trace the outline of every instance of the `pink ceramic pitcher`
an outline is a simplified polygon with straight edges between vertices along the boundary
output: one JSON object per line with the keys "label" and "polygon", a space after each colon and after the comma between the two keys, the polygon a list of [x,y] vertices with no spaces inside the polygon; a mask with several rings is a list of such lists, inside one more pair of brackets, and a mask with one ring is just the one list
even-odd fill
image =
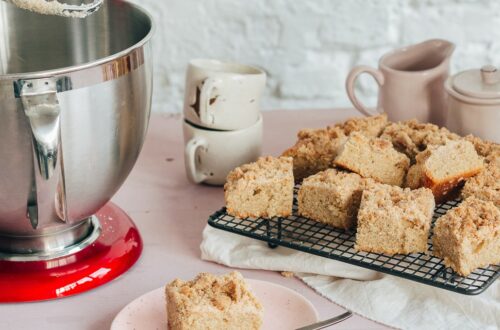
{"label": "pink ceramic pitcher", "polygon": [[[444,83],[449,74],[449,61],[456,45],[446,40],[432,39],[410,46],[394,50],[384,55],[380,60],[378,69],[362,65],[354,67],[348,75],[346,83],[347,93],[355,108],[366,115],[373,115],[377,112],[386,112],[390,120],[397,121],[415,118],[422,122],[430,122],[444,126],[446,110],[446,93],[444,89]],[[367,73],[373,76],[379,86],[378,104],[375,111],[371,111],[362,104],[357,98],[354,91],[355,80],[361,73]]]}

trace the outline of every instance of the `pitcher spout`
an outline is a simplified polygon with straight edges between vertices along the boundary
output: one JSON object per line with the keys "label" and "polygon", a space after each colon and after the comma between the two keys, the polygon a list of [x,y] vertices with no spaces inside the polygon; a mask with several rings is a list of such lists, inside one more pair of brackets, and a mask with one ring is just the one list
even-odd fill
{"label": "pitcher spout", "polygon": [[442,39],[431,39],[416,45],[422,45],[422,47],[434,52],[436,57],[440,59],[440,64],[447,62],[451,57],[455,49],[455,44],[449,41]]}
{"label": "pitcher spout", "polygon": [[416,44],[397,49],[383,56],[380,61],[380,65],[385,67],[390,70],[406,72],[416,72],[429,71],[444,66],[448,66],[451,57],[455,49],[455,44],[449,41],[442,39],[431,39]]}

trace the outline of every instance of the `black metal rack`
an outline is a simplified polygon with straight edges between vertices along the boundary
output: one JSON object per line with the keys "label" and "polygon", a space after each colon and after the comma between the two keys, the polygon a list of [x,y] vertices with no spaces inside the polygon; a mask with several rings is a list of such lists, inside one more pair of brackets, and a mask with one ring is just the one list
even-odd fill
{"label": "black metal rack", "polygon": [[[295,199],[293,215],[285,218],[249,218],[241,219],[227,214],[224,207],[209,217],[208,223],[213,227],[241,235],[267,242],[271,248],[282,246],[324,257],[341,261],[362,267],[393,275],[462,294],[475,295],[485,291],[500,275],[500,265],[492,265],[486,268],[479,268],[465,278],[461,276],[444,266],[441,259],[421,253],[406,255],[399,255],[391,256],[375,253],[359,252],[354,249],[355,239],[355,232],[335,228],[303,217],[296,214],[297,204]],[[433,226],[436,219],[452,208],[459,204],[459,201],[449,201],[436,207],[433,219]],[[432,251],[432,243],[429,239],[429,251]]]}

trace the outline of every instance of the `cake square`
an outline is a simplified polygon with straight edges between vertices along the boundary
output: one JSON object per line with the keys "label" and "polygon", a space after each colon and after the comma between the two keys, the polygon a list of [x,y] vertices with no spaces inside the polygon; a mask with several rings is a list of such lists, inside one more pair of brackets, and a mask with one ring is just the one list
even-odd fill
{"label": "cake square", "polygon": [[234,271],[228,274],[217,276],[207,273],[201,273],[194,280],[184,281],[177,279],[168,284],[165,289],[167,308],[168,328],[172,330],[203,330],[207,329],[216,330],[259,330],[262,324],[263,308],[257,299],[249,290],[242,276],[239,272]]}
{"label": "cake square", "polygon": [[349,136],[352,132],[358,132],[368,137],[378,137],[384,128],[387,124],[387,114],[380,114],[380,115],[365,117],[356,118],[352,118],[347,120],[343,123],[334,125],[336,127],[341,128],[345,135]]}
{"label": "cake square", "polygon": [[305,178],[316,173],[333,167],[333,161],[337,155],[340,147],[345,141],[347,136],[355,132],[371,137],[378,136],[382,130],[387,124],[387,116],[382,114],[377,116],[357,118],[352,118],[342,123],[336,124],[332,127],[328,127],[319,129],[303,129],[297,134],[298,139],[295,145],[283,152],[282,156],[293,158],[294,176],[296,181],[300,182]]}
{"label": "cake square", "polygon": [[415,119],[399,122],[389,124],[385,127],[380,136],[382,138],[391,141],[396,150],[406,154],[410,159],[413,164],[415,161],[415,156],[420,152],[426,149],[430,145],[440,145],[444,144],[449,140],[456,140],[460,139],[460,136],[451,132],[447,129],[430,123],[420,123]]}
{"label": "cake square", "polygon": [[430,146],[425,150],[416,156],[416,163],[409,169],[406,180],[406,186],[413,189],[421,187],[426,187],[431,189],[435,197],[436,201],[442,201],[448,199],[465,179],[475,175],[483,169],[484,163],[482,159],[477,153],[473,145],[468,141],[461,140],[457,141],[448,141],[443,145]]}
{"label": "cake square", "polygon": [[363,189],[369,179],[365,179],[355,173],[351,173],[335,170],[337,169],[328,169],[304,179],[298,193],[298,213],[301,215],[316,221],[328,224],[334,227],[345,229],[352,228],[356,223],[356,217]]}
{"label": "cake square", "polygon": [[293,171],[295,180],[298,182],[309,176],[318,172],[333,167],[332,163],[337,154],[339,147],[345,139],[345,135],[340,128],[327,127],[323,129],[304,129],[298,132],[298,140],[295,145],[283,152],[282,157],[293,157]]}
{"label": "cake square", "polygon": [[497,156],[500,152],[500,144],[489,141],[487,141],[473,135],[470,134],[466,136],[465,135],[464,139],[472,143],[474,146],[478,154],[483,157],[486,157],[492,154],[497,154]]}
{"label": "cake square", "polygon": [[282,157],[276,158],[268,156],[259,158],[255,163],[246,164],[236,168],[228,174],[226,183],[224,187],[227,213],[234,216],[242,218],[251,217],[267,217],[269,218],[277,216],[285,217],[292,214],[294,180],[293,173],[292,158],[288,157]]}
{"label": "cake square", "polygon": [[464,200],[468,197],[473,196],[479,199],[493,202],[496,206],[500,208],[500,168],[497,164],[493,163],[489,163],[484,170],[475,176],[468,179],[465,184],[462,190],[461,195]]}
{"label": "cake square", "polygon": [[454,271],[463,276],[467,276],[477,268],[500,262],[500,211],[491,201],[484,201],[473,197],[469,197],[458,206],[458,207],[451,209],[444,215],[437,220],[434,228],[433,243],[433,254],[438,257],[443,259],[446,266],[451,267]]}
{"label": "cake square", "polygon": [[488,164],[494,164],[500,168],[500,144],[484,140],[478,137],[471,135],[467,135],[464,139],[472,143],[474,146],[477,152],[480,156],[484,157],[485,162]]}
{"label": "cake square", "polygon": [[357,132],[353,132],[349,137],[342,147],[333,163],[338,166],[359,174],[363,177],[370,178],[382,183],[400,186],[403,184],[406,172],[410,164],[410,159],[405,155],[396,151],[393,147],[391,142],[380,138],[369,138]]}
{"label": "cake square", "polygon": [[431,190],[424,188],[415,190],[405,189],[395,186],[376,184],[370,186],[363,191],[358,216],[358,224],[355,248],[360,251],[382,253],[390,255],[398,254],[427,253],[427,245],[435,203]]}

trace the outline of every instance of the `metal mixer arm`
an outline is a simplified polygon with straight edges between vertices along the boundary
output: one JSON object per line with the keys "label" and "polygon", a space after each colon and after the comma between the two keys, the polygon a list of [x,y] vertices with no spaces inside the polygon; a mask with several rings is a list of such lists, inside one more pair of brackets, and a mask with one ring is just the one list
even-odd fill
{"label": "metal mixer arm", "polygon": [[38,224],[40,196],[45,195],[45,191],[50,189],[53,185],[57,185],[55,202],[57,214],[61,220],[67,221],[66,189],[64,179],[64,166],[62,152],[60,126],[60,116],[61,112],[57,96],[57,84],[55,79],[35,79],[31,80],[19,80],[16,85],[17,94],[21,99],[25,115],[29,122],[32,134],[34,169],[39,169],[33,173],[32,184],[32,193],[27,204],[27,213],[33,228],[36,229]]}

